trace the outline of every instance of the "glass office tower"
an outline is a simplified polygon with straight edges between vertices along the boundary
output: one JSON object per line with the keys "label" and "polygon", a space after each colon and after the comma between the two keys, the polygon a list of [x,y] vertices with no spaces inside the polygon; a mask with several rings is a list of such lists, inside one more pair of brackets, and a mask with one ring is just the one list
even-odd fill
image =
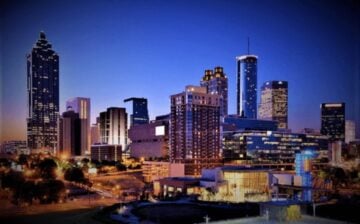
{"label": "glass office tower", "polygon": [[149,123],[149,116],[148,112],[147,99],[145,98],[137,98],[134,97],[126,99],[123,101],[126,102],[132,101],[133,103],[133,107],[132,113],[130,116],[130,127],[132,127],[134,125],[141,124],[145,124]]}
{"label": "glass office tower", "polygon": [[257,118],[257,61],[258,57],[254,55],[245,55],[236,57],[237,61],[237,114],[248,118],[255,119]]}
{"label": "glass office tower", "polygon": [[27,141],[28,147],[32,150],[47,150],[54,151],[57,147],[58,139],[58,124],[57,124],[59,116],[59,55],[52,49],[52,45],[48,41],[44,32],[40,32],[40,37],[34,46],[30,54],[27,55],[27,91],[28,95],[27,136]]}
{"label": "glass office tower", "polygon": [[345,103],[325,103],[321,104],[321,134],[328,136],[330,141],[338,141],[336,140],[344,141],[345,139]]}

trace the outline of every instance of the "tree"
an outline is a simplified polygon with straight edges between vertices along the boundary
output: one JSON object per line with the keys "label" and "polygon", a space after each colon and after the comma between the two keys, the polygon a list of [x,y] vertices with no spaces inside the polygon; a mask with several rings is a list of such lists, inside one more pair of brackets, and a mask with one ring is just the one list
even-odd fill
{"label": "tree", "polygon": [[9,188],[13,190],[19,187],[21,187],[24,182],[25,182],[25,178],[23,177],[22,173],[14,171],[10,171],[3,176],[2,181],[2,187],[5,188]]}
{"label": "tree", "polygon": [[28,160],[28,156],[24,154],[20,154],[18,158],[18,163],[21,165],[27,165]]}
{"label": "tree", "polygon": [[65,172],[64,176],[65,180],[72,181],[80,183],[84,183],[86,180],[84,176],[84,175],[83,171],[80,168],[76,167],[72,167],[74,168],[67,169]]}
{"label": "tree", "polygon": [[42,178],[47,179],[55,179],[56,177],[55,170],[57,167],[57,166],[56,162],[52,159],[46,158],[39,163],[38,168],[39,166],[40,175]]}
{"label": "tree", "polygon": [[120,171],[126,171],[127,169],[125,165],[120,163],[117,163],[116,166],[117,170]]}
{"label": "tree", "polygon": [[44,181],[38,182],[37,186],[37,190],[36,194],[38,199],[39,199],[40,203],[45,204],[54,202],[58,202],[66,196],[66,191],[65,186],[63,182],[59,180],[50,179]]}

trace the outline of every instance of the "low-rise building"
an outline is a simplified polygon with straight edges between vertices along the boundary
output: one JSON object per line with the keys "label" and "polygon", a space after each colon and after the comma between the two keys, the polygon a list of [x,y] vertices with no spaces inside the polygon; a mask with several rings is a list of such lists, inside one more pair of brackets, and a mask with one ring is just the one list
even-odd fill
{"label": "low-rise building", "polygon": [[98,144],[100,145],[92,145],[91,148],[91,158],[92,160],[103,161],[117,161],[121,160],[122,153],[122,149],[121,145],[114,145],[102,144],[104,145]]}
{"label": "low-rise building", "polygon": [[136,158],[140,158],[147,159],[152,158],[167,157],[169,154],[169,117],[160,117],[155,120],[148,123],[135,125],[130,128],[128,132],[131,142],[129,148],[130,146],[130,156]]}
{"label": "low-rise building", "polygon": [[144,181],[149,183],[154,181],[157,180],[169,177],[180,177],[184,176],[184,164],[173,163],[161,161],[144,161],[142,165],[143,171]]}

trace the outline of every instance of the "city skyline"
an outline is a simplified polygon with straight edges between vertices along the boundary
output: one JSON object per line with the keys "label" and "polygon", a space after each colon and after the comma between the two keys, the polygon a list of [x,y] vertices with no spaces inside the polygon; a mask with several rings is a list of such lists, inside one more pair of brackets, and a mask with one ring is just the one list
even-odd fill
{"label": "city skyline", "polygon": [[[2,3],[1,12],[1,121],[1,140],[26,139],[26,59],[24,55],[30,50],[40,31],[44,30],[60,57],[60,113],[65,112],[65,103],[67,99],[79,96],[92,98],[91,118],[93,123],[100,112],[109,107],[125,107],[123,100],[129,97],[144,97],[148,99],[150,118],[170,112],[170,95],[180,91],[185,85],[198,83],[204,70],[218,66],[223,67],[229,79],[229,114],[236,114],[236,56],[246,54],[247,36],[251,38],[251,53],[258,55],[258,86],[268,80],[283,80],[289,82],[289,128],[296,130],[307,127],[320,129],[320,104],[327,102],[346,102],[346,120],[355,120],[359,134],[359,42],[358,6],[352,9],[351,2],[331,2],[321,9],[321,2],[304,2],[282,3],[276,0],[274,9],[268,9],[270,2],[260,1],[254,7],[248,1],[223,3],[214,1],[179,2],[165,3],[156,1],[152,2],[109,2],[102,3],[95,1],[83,6],[86,13],[76,14],[76,9],[82,6],[81,1],[74,2],[50,3],[41,1],[29,2],[16,1]],[[241,18],[245,19],[243,29],[236,27]],[[215,11],[221,16],[212,16],[208,13]],[[99,16],[98,20],[91,18],[93,12]],[[279,22],[290,15],[294,15],[287,21]],[[60,18],[64,20],[64,26],[57,23]],[[250,21],[255,16],[258,21]],[[267,23],[270,18],[275,21]]]}

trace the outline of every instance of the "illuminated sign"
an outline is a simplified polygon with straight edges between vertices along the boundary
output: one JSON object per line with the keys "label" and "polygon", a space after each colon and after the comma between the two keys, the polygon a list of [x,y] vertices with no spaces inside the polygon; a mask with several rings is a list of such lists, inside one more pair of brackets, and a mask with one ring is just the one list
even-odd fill
{"label": "illuminated sign", "polygon": [[158,136],[164,136],[165,134],[165,126],[157,126],[155,129],[155,135]]}

